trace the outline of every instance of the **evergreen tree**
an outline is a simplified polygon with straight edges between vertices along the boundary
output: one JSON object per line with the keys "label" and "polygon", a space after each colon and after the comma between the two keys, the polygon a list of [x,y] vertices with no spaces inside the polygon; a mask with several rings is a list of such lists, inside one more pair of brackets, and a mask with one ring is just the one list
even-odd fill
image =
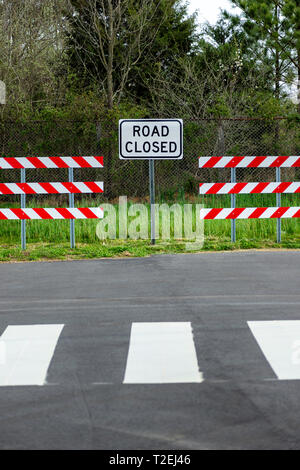
{"label": "evergreen tree", "polygon": [[139,101],[149,99],[148,83],[153,71],[159,67],[166,69],[177,57],[190,53],[195,39],[195,16],[187,17],[187,10],[180,0],[71,0],[73,11],[69,18],[70,26],[68,55],[71,68],[80,80],[80,85],[85,87],[96,83],[98,87],[107,94],[108,105],[111,109],[113,102],[117,103],[125,96],[130,96]]}
{"label": "evergreen tree", "polygon": [[248,34],[253,34],[265,41],[271,52],[274,68],[275,97],[280,98],[280,85],[281,81],[286,81],[290,76],[290,64],[292,64],[298,79],[298,111],[300,114],[300,0],[231,0],[234,5],[242,9],[245,17],[244,27]]}

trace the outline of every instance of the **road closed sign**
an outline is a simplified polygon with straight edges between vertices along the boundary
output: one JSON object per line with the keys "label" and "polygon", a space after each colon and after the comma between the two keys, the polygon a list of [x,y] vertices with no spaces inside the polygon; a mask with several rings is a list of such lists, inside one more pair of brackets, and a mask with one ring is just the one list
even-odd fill
{"label": "road closed sign", "polygon": [[123,119],[119,121],[119,155],[120,159],[158,159],[162,160],[166,159],[178,160],[183,158],[183,121],[180,119]]}

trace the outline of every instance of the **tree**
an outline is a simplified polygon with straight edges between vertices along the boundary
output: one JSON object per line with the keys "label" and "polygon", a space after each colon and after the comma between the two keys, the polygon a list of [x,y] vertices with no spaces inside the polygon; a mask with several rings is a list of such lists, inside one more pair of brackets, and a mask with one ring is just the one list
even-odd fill
{"label": "tree", "polygon": [[249,31],[252,29],[256,30],[262,39],[266,41],[273,53],[274,61],[274,68],[275,96],[278,98],[280,94],[280,83],[284,77],[284,73],[288,70],[287,63],[292,64],[296,73],[298,80],[298,113],[300,113],[300,0],[231,0],[233,4],[241,8],[246,19],[245,24],[245,28]]}
{"label": "tree", "polygon": [[60,88],[57,77],[62,65],[63,45],[63,0],[49,0],[45,2],[38,0],[0,0],[0,77],[7,85],[7,106],[18,106],[26,102],[32,108],[50,100],[55,101]]}
{"label": "tree", "polygon": [[266,57],[265,47],[261,44],[258,48],[256,40],[252,37],[248,36],[239,24],[235,25],[225,18],[221,18],[214,26],[207,24],[202,28],[201,38],[195,46],[193,54],[187,55],[174,61],[172,67],[165,68],[157,72],[151,88],[153,109],[161,116],[165,114],[173,116],[180,110],[180,114],[187,119],[201,119],[211,116],[219,118],[239,115],[274,114],[276,107],[279,108],[280,103],[273,98],[272,81],[272,69]]}
{"label": "tree", "polygon": [[270,90],[270,83],[275,83],[274,90],[274,96],[279,100],[281,93],[280,86],[282,81],[290,71],[290,61],[280,56],[278,49],[275,48],[274,43],[270,41],[256,24],[243,16],[233,15],[223,10],[219,20],[215,26],[208,25],[204,30],[207,36],[216,44],[222,47],[234,43],[239,45],[240,53],[243,57],[244,62],[255,64],[257,68],[263,67],[265,72],[264,76],[268,75],[268,80],[265,86]]}
{"label": "tree", "polygon": [[142,99],[147,103],[151,99],[149,88],[156,74],[160,70],[167,70],[173,67],[173,63],[188,56],[192,56],[196,53],[195,49],[199,36],[197,32],[196,18],[196,14],[189,16],[187,12],[187,5],[179,1],[172,1],[168,0],[161,3],[156,16],[155,22],[165,14],[164,20],[152,44],[151,48],[148,52],[148,57],[133,70],[130,77],[130,94],[138,101]]}
{"label": "tree", "polygon": [[145,77],[150,75],[154,67],[166,67],[180,53],[189,53],[193,42],[193,35],[196,27],[194,17],[185,19],[186,8],[177,0],[70,0],[71,7],[69,41],[69,54],[71,67],[82,80],[84,84],[97,83],[100,90],[106,92],[108,109],[113,108],[113,103],[119,103],[126,93],[139,98],[145,94]]}

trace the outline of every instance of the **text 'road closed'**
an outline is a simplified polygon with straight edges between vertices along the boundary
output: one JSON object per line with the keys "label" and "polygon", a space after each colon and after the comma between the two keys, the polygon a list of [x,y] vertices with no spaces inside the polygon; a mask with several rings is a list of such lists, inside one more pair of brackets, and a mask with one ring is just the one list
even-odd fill
{"label": "text 'road closed'", "polygon": [[119,121],[119,155],[121,159],[181,159],[183,155],[182,120],[178,119],[160,120],[145,119],[143,120],[133,120],[127,119]]}

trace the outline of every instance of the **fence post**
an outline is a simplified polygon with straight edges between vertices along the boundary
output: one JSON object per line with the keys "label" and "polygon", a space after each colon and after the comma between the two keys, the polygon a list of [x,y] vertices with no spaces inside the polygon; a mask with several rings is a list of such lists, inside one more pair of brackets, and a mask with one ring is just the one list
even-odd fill
{"label": "fence post", "polygon": [[[236,221],[237,220],[233,219],[231,221],[231,242],[236,242]],[[231,168],[231,183],[236,183],[236,168]],[[233,208],[233,210],[236,206],[236,196],[235,194],[231,194],[231,208]]]}
{"label": "fence post", "polygon": [[[74,219],[70,219],[70,248],[73,249],[75,248],[75,221]],[[74,173],[73,168],[69,168],[68,170],[69,176],[69,182],[74,182]],[[69,196],[69,206],[70,208],[74,208],[74,194],[70,193]]]}
{"label": "fence post", "polygon": [[[21,249],[24,250],[26,249],[26,220],[21,220]],[[25,183],[26,181],[26,170],[25,168],[21,168],[21,183]],[[26,207],[26,196],[25,194],[21,194],[21,209],[27,208]]]}
{"label": "fence post", "polygon": [[[277,243],[281,243],[281,220],[279,217],[277,220]],[[276,182],[280,183],[281,181],[281,168],[279,167],[277,168],[276,169]],[[281,195],[282,194],[278,193],[276,195],[276,203],[277,207],[280,207],[281,205]]]}

